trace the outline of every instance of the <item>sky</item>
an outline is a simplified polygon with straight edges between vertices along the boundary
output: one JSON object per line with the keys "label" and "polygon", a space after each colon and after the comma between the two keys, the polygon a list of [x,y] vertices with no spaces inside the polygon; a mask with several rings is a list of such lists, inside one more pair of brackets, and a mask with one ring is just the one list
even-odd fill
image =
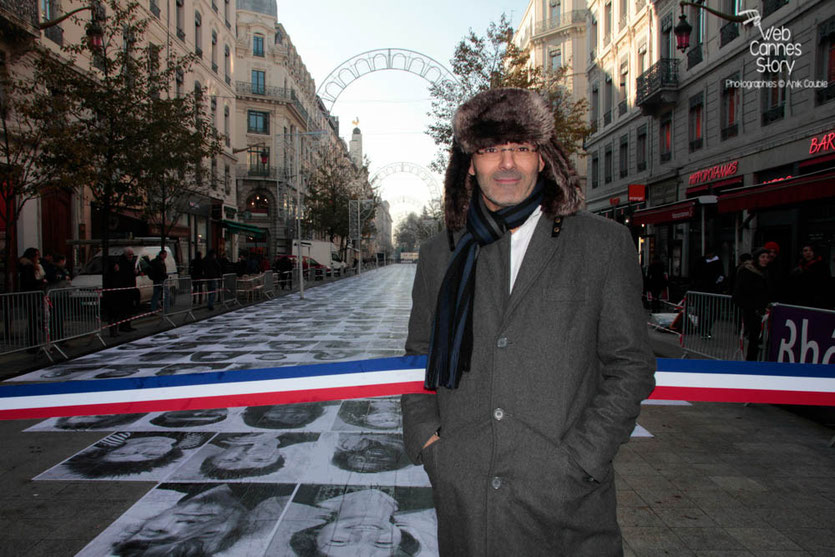
{"label": "sky", "polygon": [[[483,36],[490,21],[497,21],[504,12],[516,28],[528,3],[523,0],[456,0],[426,0],[418,2],[401,0],[348,2],[332,0],[277,0],[278,20],[285,28],[318,88],[332,71],[355,55],[376,49],[397,48],[413,50],[432,58],[447,67],[456,45],[471,30]],[[390,70],[370,73],[351,83],[337,99],[331,112],[340,119],[340,136],[348,142],[357,118],[363,135],[363,154],[369,158],[371,175],[391,163],[408,162],[428,168],[437,150],[432,139],[424,133],[431,119],[426,115],[431,107],[427,80],[409,72]],[[391,215],[396,222],[411,211],[418,212],[430,199],[430,191],[424,181],[409,173],[395,173],[378,182],[380,196],[391,204]],[[437,187],[442,188],[442,176],[435,174]]]}

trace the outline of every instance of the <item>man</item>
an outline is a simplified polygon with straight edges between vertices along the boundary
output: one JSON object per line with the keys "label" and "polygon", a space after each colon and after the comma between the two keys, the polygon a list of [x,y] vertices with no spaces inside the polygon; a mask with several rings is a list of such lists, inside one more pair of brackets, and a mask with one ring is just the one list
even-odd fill
{"label": "man", "polygon": [[623,554],[617,521],[612,461],[620,444],[628,440],[643,399],[652,391],[654,363],[648,343],[641,300],[642,279],[634,244],[626,228],[581,210],[582,194],[566,157],[554,134],[554,119],[544,100],[532,91],[499,88],[481,93],[460,106],[453,120],[454,142],[445,182],[445,217],[447,230],[422,247],[416,273],[406,349],[409,354],[428,353],[426,385],[438,393],[402,396],[405,446],[412,461],[423,464],[432,483],[441,555],[540,555],[603,556]]}
{"label": "man", "polygon": [[217,258],[215,250],[210,250],[203,264],[204,275],[207,282],[208,296],[208,302],[207,306],[209,311],[213,311],[218,289],[219,281],[222,276],[222,271],[221,264]]}
{"label": "man", "polygon": [[168,302],[163,291],[164,282],[168,277],[167,268],[165,262],[168,253],[162,249],[155,258],[151,262],[151,267],[149,276],[153,282],[153,291],[151,303],[151,309],[154,313],[159,307],[160,298],[163,298],[164,309],[168,310]]}
{"label": "man", "polygon": [[133,249],[127,246],[117,259],[113,267],[114,287],[121,289],[114,293],[114,309],[111,330],[111,336],[117,336],[115,323],[118,324],[118,330],[124,332],[131,332],[136,330],[130,322],[134,300],[139,296],[136,286],[136,268]]}

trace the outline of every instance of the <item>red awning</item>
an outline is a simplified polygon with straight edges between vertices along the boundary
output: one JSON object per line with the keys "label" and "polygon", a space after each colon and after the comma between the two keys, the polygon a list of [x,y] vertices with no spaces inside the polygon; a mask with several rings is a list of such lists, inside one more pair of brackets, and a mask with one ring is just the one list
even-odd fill
{"label": "red awning", "polygon": [[694,217],[696,200],[689,200],[687,201],[664,205],[643,210],[637,211],[632,216],[632,225],[653,224],[684,221],[689,220]]}
{"label": "red awning", "polygon": [[835,197],[835,172],[829,171],[769,183],[750,186],[727,191],[718,197],[718,213],[726,213],[740,211],[746,209],[756,209],[786,205],[819,199]]}

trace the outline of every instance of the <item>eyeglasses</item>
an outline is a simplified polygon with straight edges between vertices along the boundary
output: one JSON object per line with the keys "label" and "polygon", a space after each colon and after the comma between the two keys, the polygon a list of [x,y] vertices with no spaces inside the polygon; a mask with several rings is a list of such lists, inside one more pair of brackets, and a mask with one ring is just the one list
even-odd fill
{"label": "eyeglasses", "polygon": [[512,145],[504,147],[493,146],[476,150],[475,154],[486,160],[499,160],[505,151],[510,152],[514,158],[527,159],[534,157],[538,151],[538,146],[527,144]]}

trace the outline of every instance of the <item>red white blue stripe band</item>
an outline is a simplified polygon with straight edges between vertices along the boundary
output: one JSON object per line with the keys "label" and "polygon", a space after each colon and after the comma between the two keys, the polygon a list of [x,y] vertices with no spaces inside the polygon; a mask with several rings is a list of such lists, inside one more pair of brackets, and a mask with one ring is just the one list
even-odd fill
{"label": "red white blue stripe band", "polygon": [[[0,386],[0,419],[17,419],[98,414],[132,413],[278,404],[384,396],[423,392],[425,356],[402,357],[264,369],[201,373],[175,376],[128,378]],[[835,405],[835,365],[825,365],[699,360],[657,359],[656,390],[649,397],[655,399],[722,402],[751,402],[785,404]]]}

